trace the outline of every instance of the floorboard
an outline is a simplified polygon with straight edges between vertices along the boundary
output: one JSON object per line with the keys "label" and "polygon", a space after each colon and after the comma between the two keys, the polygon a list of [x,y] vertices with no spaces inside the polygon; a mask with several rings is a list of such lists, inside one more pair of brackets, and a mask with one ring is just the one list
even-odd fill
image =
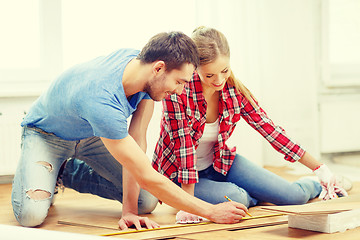
{"label": "floorboard", "polygon": [[[194,239],[200,240],[219,239],[286,239],[298,238],[331,240],[332,239],[353,239],[360,234],[360,228],[358,228],[341,233],[327,234],[297,229],[292,229],[287,227],[286,217],[282,216],[278,216],[269,218],[246,220],[238,224],[214,224],[214,223],[192,226],[177,227],[160,230],[148,231],[110,236],[110,238],[143,239],[185,239],[189,240]],[[121,215],[121,204],[115,201],[108,200],[88,194],[81,194],[66,188],[64,193],[59,193],[54,205],[50,208],[48,217],[45,222],[39,228],[64,232],[88,234],[97,236],[107,234],[118,233],[117,222]],[[0,224],[19,226],[12,213],[11,200],[11,184],[0,184]],[[163,227],[174,226],[176,210],[164,204],[158,206],[153,213],[146,216],[157,222]],[[286,167],[268,167],[268,169],[290,180],[294,180],[299,177],[288,173]],[[250,208],[250,213],[255,216],[266,214],[258,207]],[[353,194],[360,194],[360,182],[354,182],[354,188],[348,193]]]}

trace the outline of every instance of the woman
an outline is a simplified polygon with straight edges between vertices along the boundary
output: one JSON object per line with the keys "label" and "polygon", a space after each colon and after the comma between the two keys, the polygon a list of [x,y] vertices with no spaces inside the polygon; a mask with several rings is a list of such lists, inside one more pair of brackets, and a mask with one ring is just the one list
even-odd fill
{"label": "woman", "polygon": [[[279,205],[302,204],[322,193],[321,198],[328,199],[337,197],[337,194],[346,196],[347,192],[337,184],[334,176],[327,167],[316,160],[301,146],[290,139],[282,128],[275,125],[260,106],[249,90],[238,80],[234,76],[230,67],[230,53],[227,41],[223,34],[212,28],[200,27],[194,30],[192,38],[196,43],[200,56],[200,65],[193,76],[193,81],[186,85],[182,94],[168,96],[163,102],[164,109],[162,119],[160,137],[157,143],[153,160],[153,167],[158,171],[178,184],[187,192],[201,199],[214,204],[226,201],[225,196],[248,207],[254,206],[261,202],[268,202]],[[241,118],[262,135],[276,150],[284,155],[286,160],[293,162],[298,161],[314,171],[320,181],[308,179],[302,179],[292,183],[258,166],[235,152],[235,148],[230,149],[226,144],[226,140],[230,137],[235,128],[236,124]],[[197,217],[180,211],[177,216],[180,221],[198,221]]]}

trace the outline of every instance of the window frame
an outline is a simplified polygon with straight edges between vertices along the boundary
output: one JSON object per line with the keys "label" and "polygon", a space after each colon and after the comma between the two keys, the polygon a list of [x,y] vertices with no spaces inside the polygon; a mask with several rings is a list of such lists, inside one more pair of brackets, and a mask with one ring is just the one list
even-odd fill
{"label": "window frame", "polygon": [[329,37],[329,30],[330,18],[329,14],[330,4],[330,0],[322,0],[321,3],[321,61],[321,65],[322,67],[321,72],[322,74],[321,79],[324,90],[339,89],[360,89],[360,64],[331,64],[330,60]]}
{"label": "window frame", "polygon": [[62,69],[62,37],[61,0],[54,0],[50,1],[46,0],[39,0],[39,11],[40,17],[39,21],[40,27],[40,67],[31,69],[22,68],[0,69],[0,97],[27,96],[35,96],[40,94],[45,90],[49,83]]}

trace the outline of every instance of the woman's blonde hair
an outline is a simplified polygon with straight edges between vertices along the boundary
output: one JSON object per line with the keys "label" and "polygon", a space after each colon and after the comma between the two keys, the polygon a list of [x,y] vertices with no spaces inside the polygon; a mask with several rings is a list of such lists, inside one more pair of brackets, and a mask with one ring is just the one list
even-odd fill
{"label": "woman's blonde hair", "polygon": [[[222,33],[215,29],[202,26],[195,29],[192,34],[192,38],[196,44],[199,54],[200,61],[200,65],[204,65],[212,62],[216,60],[219,55],[226,56],[230,58],[230,52],[229,45],[226,38]],[[235,87],[236,89],[242,93],[255,109],[259,108],[258,107],[257,101],[250,91],[248,90],[242,82],[235,77],[232,71],[227,81],[227,83]]]}

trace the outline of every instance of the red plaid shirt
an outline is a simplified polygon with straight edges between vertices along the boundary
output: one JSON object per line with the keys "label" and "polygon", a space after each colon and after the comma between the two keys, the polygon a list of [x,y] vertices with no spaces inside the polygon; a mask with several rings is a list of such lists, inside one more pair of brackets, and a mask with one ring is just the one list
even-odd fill
{"label": "red plaid shirt", "polygon": [[[196,150],[203,133],[206,120],[206,112],[207,104],[203,95],[201,81],[198,75],[194,73],[192,82],[185,85],[184,89],[181,95],[172,95],[163,100],[163,111],[161,125],[160,137],[156,145],[155,151],[152,163],[154,168],[162,174],[173,180],[177,177],[179,183],[189,184],[198,182],[198,173],[196,169]],[[218,139],[214,146],[213,165],[215,170],[225,175],[230,169],[236,154],[236,147],[230,149],[225,143],[231,135],[237,123],[241,117],[252,127],[257,131],[279,152],[285,155],[285,159],[292,162],[299,160],[305,152],[305,150],[286,136],[285,131],[280,126],[276,126],[268,117],[264,110],[260,108],[256,110],[242,94],[230,85],[226,84],[221,93],[219,101],[219,121],[220,127]]]}

